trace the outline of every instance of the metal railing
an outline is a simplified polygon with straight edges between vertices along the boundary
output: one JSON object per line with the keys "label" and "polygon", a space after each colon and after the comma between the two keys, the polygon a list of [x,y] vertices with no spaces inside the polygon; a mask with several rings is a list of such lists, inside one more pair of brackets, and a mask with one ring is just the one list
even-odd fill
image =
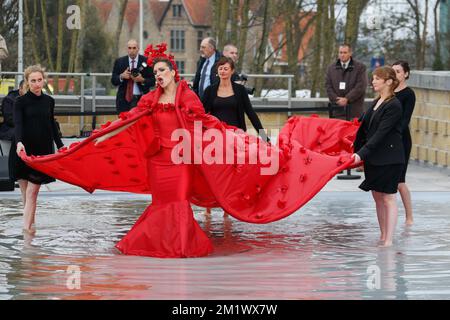
{"label": "metal railing", "polygon": [[[95,101],[97,79],[99,77],[106,77],[111,78],[112,74],[110,73],[78,73],[50,72],[46,74],[50,77],[54,77],[56,76],[68,78],[81,77],[80,86],[80,96],[83,101],[86,96],[91,96]],[[263,74],[250,74],[246,75],[249,79],[287,79],[287,106],[289,109],[292,105],[292,82],[294,78],[294,75]],[[18,76],[23,76],[23,73],[19,72],[6,72],[0,72],[0,81],[5,76],[15,76],[16,88],[18,84]],[[86,94],[85,78],[91,78],[91,84],[92,94],[90,95]],[[196,74],[179,74],[183,78],[189,78],[193,79]]]}
{"label": "metal railing", "polygon": [[[97,88],[98,78],[108,78],[108,84],[112,74],[110,73],[76,73],[54,72],[47,72],[48,78],[63,77],[65,81],[73,81],[73,78],[79,78],[79,88],[76,93],[68,94],[62,94],[54,95],[59,97],[70,96],[75,96],[80,103],[73,106],[79,106],[80,112],[56,112],[56,115],[73,115],[80,116],[80,128],[85,127],[84,116],[93,115],[91,116],[101,115],[116,114],[112,111],[108,112],[97,112],[97,99],[105,99],[105,95],[98,95],[96,91],[100,88]],[[287,94],[286,105],[278,105],[269,109],[276,109],[280,111],[284,111],[287,110],[288,116],[292,116],[292,92],[293,88],[292,83],[295,75],[262,74],[247,74],[248,79],[287,79]],[[15,87],[19,86],[18,85],[19,76],[23,76],[23,72],[18,72],[2,71],[0,74],[0,82],[6,78],[10,77],[15,79]],[[180,74],[181,77],[187,79],[193,79],[196,74]],[[91,110],[86,109],[87,100],[91,100]],[[53,83],[53,87],[58,86],[59,90],[60,83]],[[264,100],[260,98],[252,98],[253,101]],[[88,88],[86,85],[88,78],[90,82],[90,86]],[[280,101],[285,99],[276,99]]]}

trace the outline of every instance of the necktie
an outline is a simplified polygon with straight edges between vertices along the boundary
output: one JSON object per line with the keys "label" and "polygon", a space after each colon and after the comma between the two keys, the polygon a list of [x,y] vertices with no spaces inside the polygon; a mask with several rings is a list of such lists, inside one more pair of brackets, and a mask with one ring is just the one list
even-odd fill
{"label": "necktie", "polygon": [[[132,79],[128,79],[126,90],[125,98],[127,102],[131,102],[133,98],[133,92],[134,82]],[[132,60],[131,63],[131,70],[134,69],[134,64],[135,60]]]}
{"label": "necktie", "polygon": [[201,78],[199,88],[199,96],[202,97],[203,97],[204,89],[204,85],[206,77],[206,71],[209,65],[209,58],[206,62],[201,74]]}

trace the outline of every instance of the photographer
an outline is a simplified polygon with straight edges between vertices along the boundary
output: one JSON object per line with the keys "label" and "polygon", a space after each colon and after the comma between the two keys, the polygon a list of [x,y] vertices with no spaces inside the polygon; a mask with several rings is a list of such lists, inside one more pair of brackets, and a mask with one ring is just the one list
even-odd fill
{"label": "photographer", "polygon": [[261,137],[268,142],[268,138],[258,117],[252,106],[245,87],[231,80],[232,75],[234,74],[235,68],[233,60],[227,57],[221,57],[217,64],[218,69],[219,81],[206,88],[202,101],[205,111],[216,117],[220,120],[228,124],[246,131],[245,113],[250,121]]}
{"label": "photographer", "polygon": [[128,111],[132,108],[136,106],[141,96],[149,91],[155,84],[155,79],[152,68],[147,66],[145,57],[139,54],[139,47],[136,40],[129,40],[127,46],[128,55],[117,59],[114,64],[111,81],[114,86],[119,86],[116,99],[116,107],[118,112]]}

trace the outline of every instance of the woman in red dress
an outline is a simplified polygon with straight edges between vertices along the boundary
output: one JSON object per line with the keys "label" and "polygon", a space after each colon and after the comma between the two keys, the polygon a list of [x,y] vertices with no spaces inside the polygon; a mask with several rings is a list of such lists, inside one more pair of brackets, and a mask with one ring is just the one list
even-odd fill
{"label": "woman in red dress", "polygon": [[116,247],[125,254],[158,257],[194,257],[205,256],[212,252],[212,244],[194,219],[190,203],[205,207],[220,207],[237,219],[251,223],[263,224],[282,219],[296,211],[313,197],[335,174],[352,165],[352,144],[359,123],[332,119],[294,117],[289,120],[280,132],[277,147],[245,132],[235,132],[234,128],[205,113],[201,102],[185,81],[180,81],[173,56],[164,54],[167,47],[163,44],[154,49],[151,45],[146,51],[149,66],[153,66],[158,88],[142,97],[137,107],[126,113],[122,113],[117,121],[105,124],[90,137],[61,150],[55,155],[40,157],[21,155],[28,165],[59,179],[81,187],[90,192],[97,189],[152,194],[152,203]]}

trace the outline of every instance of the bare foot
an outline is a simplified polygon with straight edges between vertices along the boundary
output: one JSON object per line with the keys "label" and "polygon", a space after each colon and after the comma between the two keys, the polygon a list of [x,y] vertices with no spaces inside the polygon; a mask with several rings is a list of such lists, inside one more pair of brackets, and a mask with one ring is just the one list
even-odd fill
{"label": "bare foot", "polygon": [[27,228],[23,228],[22,230],[24,234],[31,235],[35,235],[36,231],[35,227],[31,226],[33,227]]}
{"label": "bare foot", "polygon": [[379,247],[391,247],[392,245],[392,241],[388,242],[389,241],[385,241],[385,242],[379,245]]}
{"label": "bare foot", "polygon": [[408,226],[412,226],[414,222],[414,220],[412,219],[408,219],[405,221],[405,225]]}

